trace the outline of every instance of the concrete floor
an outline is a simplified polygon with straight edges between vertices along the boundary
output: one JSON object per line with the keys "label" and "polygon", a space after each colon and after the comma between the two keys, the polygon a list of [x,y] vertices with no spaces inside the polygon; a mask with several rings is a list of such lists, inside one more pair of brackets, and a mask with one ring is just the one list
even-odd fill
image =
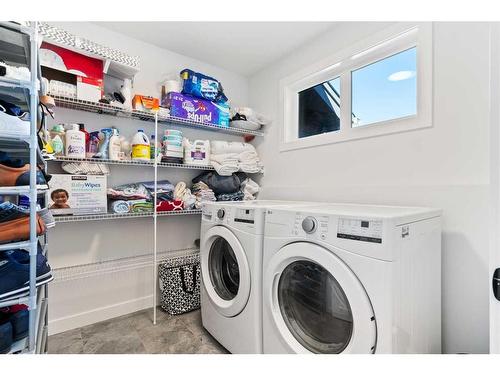
{"label": "concrete floor", "polygon": [[202,326],[200,310],[176,316],[172,316],[158,309],[156,327],[152,323],[152,311],[149,309],[69,331],[49,337],[48,346],[49,354],[171,354],[228,354],[227,350],[220,345]]}

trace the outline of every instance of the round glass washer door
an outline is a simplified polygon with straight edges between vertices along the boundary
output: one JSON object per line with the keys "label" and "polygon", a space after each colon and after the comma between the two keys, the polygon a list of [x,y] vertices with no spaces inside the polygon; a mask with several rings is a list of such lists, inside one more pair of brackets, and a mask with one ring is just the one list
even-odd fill
{"label": "round glass washer door", "polygon": [[376,327],[373,310],[365,290],[350,268],[328,249],[312,243],[300,242],[284,246],[270,261],[264,276],[264,290],[271,283],[270,293],[264,292],[264,307],[272,306],[271,311],[276,329],[290,352],[335,354],[340,353],[373,353],[376,341]]}
{"label": "round glass washer door", "polygon": [[250,296],[250,271],[247,259],[243,248],[241,244],[234,234],[227,228],[220,226],[216,226],[209,229],[204,237],[204,240],[201,246],[201,262],[203,283],[210,300],[218,311],[225,316],[230,317],[237,315],[243,310],[247,303]]}

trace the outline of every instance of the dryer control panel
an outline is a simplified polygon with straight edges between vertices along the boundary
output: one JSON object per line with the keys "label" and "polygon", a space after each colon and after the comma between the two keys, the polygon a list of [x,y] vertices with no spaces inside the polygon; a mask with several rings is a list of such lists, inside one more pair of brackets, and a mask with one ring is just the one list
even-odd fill
{"label": "dryer control panel", "polygon": [[350,218],[345,218],[339,217],[338,221],[337,236],[339,238],[360,241],[376,243],[382,243],[382,220]]}

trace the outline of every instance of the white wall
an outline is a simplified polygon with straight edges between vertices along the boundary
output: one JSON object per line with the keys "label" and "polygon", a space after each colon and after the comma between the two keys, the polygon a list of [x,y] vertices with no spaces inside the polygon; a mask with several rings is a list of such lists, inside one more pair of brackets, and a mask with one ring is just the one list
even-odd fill
{"label": "white wall", "polygon": [[[152,304],[152,267],[146,267],[142,264],[132,265],[134,259],[143,259],[145,255],[153,253],[153,220],[149,218],[69,223],[60,223],[50,233],[50,264],[65,276],[51,283],[50,330],[51,334],[133,311]],[[168,74],[180,72],[184,68],[189,68],[218,78],[223,84],[226,94],[235,105],[246,105],[248,100],[248,80],[237,74],[116,33],[90,23],[72,22],[53,24],[74,34],[140,58],[140,71],[135,78],[133,92],[158,97],[160,92],[160,84]],[[190,216],[158,218],[158,251],[171,251],[193,247],[195,239],[199,238],[200,216]],[[56,111],[56,121],[50,120],[49,127],[55,123],[84,123],[89,131],[114,126],[120,129],[120,133],[130,137],[141,127],[149,135],[154,133],[154,124],[140,121],[59,108]],[[128,166],[110,166],[112,172],[108,180],[108,186],[115,186],[122,183],[152,180],[154,176],[152,168]],[[159,168],[159,178],[170,180],[173,184],[183,180],[190,186],[190,180],[203,171]],[[215,139],[242,140],[237,136],[226,135],[208,131],[183,128],[178,128],[190,139]],[[131,258],[126,267],[122,267],[118,273],[114,268],[119,267],[121,258]],[[59,166],[51,162],[49,172],[54,173],[60,172]],[[177,127],[161,125],[159,131]],[[123,280],[140,280],[134,284]],[[107,272],[113,272],[113,276],[103,275]],[[88,273],[89,267],[96,270]]]}
{"label": "white wall", "polygon": [[443,332],[443,351],[448,352],[488,353],[488,302],[489,280],[488,272],[489,156],[489,25],[476,23],[435,23],[434,31],[434,128],[279,153],[279,80],[388,25],[383,23],[341,23],[328,32],[250,78],[250,102],[253,107],[275,120],[263,140],[257,140],[258,149],[266,167],[266,173],[262,179],[263,191],[260,198],[270,198],[403,205],[416,205],[438,207],[444,209],[442,242]]}

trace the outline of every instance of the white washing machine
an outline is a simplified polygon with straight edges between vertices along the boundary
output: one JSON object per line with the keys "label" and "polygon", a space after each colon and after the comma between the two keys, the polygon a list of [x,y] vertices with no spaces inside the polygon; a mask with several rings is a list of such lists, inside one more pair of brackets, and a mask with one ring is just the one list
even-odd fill
{"label": "white washing machine", "polygon": [[441,210],[421,208],[334,204],[326,204],[321,207],[293,209],[268,209],[266,215],[263,263],[263,353],[441,353]]}
{"label": "white washing machine", "polygon": [[209,203],[204,206],[202,215],[200,249],[202,274],[201,309],[203,326],[227,349],[232,353],[262,353],[262,253],[265,211],[271,207],[286,207],[311,204],[307,203],[279,201],[263,201],[227,202],[219,202]]}

